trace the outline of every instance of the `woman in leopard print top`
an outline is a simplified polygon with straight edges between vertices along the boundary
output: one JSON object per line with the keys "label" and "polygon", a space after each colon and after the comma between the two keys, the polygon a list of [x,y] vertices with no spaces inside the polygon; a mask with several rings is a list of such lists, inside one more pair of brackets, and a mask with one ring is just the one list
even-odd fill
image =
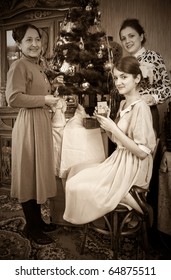
{"label": "woman in leopard print top", "polygon": [[142,97],[151,108],[151,110],[153,117],[154,127],[158,135],[159,129],[159,116],[156,104],[163,103],[167,98],[171,97],[171,82],[169,78],[165,64],[161,55],[157,52],[145,49],[144,45],[146,41],[145,34],[144,30],[137,19],[126,19],[122,24],[119,33],[120,39],[122,43],[123,48],[131,55],[137,58],[140,63],[142,67],[142,71],[144,75],[145,81],[140,90]]}
{"label": "woman in leopard print top", "polygon": [[158,104],[159,103],[163,103],[167,98],[171,96],[171,85],[165,64],[161,55],[155,52],[156,51],[147,50],[143,47],[146,41],[145,34],[144,30],[137,19],[126,19],[122,24],[119,32],[120,38],[122,45],[127,52],[131,55],[135,56],[142,65],[147,67],[149,71],[149,77],[150,75],[150,70],[152,70],[152,80],[147,82],[141,90],[142,94],[149,94],[153,97],[149,100],[146,101],[150,105]]}

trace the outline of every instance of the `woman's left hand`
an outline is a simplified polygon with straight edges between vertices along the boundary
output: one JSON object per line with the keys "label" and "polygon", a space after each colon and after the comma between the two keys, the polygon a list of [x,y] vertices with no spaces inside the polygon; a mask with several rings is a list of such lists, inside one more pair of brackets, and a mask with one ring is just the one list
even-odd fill
{"label": "woman's left hand", "polygon": [[100,123],[100,127],[107,131],[114,133],[113,132],[115,131],[116,127],[117,127],[115,123],[111,118],[107,117],[107,118],[103,116],[96,114],[96,117],[99,123]]}

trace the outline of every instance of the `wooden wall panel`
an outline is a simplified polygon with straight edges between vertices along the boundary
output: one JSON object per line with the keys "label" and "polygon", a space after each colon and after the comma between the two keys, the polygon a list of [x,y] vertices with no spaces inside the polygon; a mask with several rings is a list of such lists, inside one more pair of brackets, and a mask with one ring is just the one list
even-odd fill
{"label": "wooden wall panel", "polygon": [[106,31],[108,35],[113,36],[114,40],[120,43],[118,34],[120,26],[123,20],[130,17],[130,18],[134,17],[139,19],[141,23],[145,30],[147,39],[146,48],[157,51],[162,55],[164,59],[169,72],[171,71],[171,8],[171,0],[108,0],[100,0],[100,10],[102,14],[102,24]]}

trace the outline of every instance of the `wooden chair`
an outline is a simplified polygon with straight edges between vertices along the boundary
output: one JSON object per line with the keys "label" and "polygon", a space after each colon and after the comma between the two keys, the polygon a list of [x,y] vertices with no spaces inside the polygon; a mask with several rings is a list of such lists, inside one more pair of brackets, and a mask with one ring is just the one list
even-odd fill
{"label": "wooden chair", "polygon": [[[111,248],[113,252],[113,259],[118,259],[118,256],[120,248],[121,238],[128,236],[134,236],[137,242],[137,246],[136,257],[138,257],[139,250],[140,246],[140,242],[144,250],[145,255],[145,259],[148,259],[149,252],[148,251],[149,246],[148,245],[148,229],[151,223],[151,206],[147,203],[146,199],[148,191],[143,189],[136,186],[133,186],[130,191],[131,194],[134,198],[142,210],[142,214],[133,209],[129,210],[125,205],[120,204],[112,211],[106,215],[102,217],[105,222],[105,228],[101,228],[95,224],[95,221],[84,225],[83,228],[83,239],[81,245],[81,249],[80,254],[84,254],[85,245],[86,241],[87,234],[89,229],[92,229],[99,233],[110,236],[110,242]],[[153,162],[156,155],[159,143],[159,139],[157,139],[157,144],[155,150],[153,154]],[[130,227],[130,222],[133,217],[136,222],[134,226]]]}

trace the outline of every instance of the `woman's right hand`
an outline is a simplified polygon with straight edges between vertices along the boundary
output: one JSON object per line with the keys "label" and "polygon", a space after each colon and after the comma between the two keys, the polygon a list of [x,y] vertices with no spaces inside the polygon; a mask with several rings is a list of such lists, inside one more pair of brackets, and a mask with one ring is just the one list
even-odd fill
{"label": "woman's right hand", "polygon": [[114,134],[116,132],[114,131],[118,129],[117,126],[113,120],[109,117],[105,117],[101,115],[98,115],[97,113],[96,117],[99,123],[100,123],[100,127],[106,131],[110,132]]}
{"label": "woman's right hand", "polygon": [[45,98],[45,104],[50,107],[54,106],[58,101],[59,99],[59,97],[55,97],[52,95],[46,95]]}
{"label": "woman's right hand", "polygon": [[60,85],[64,84],[64,75],[62,74],[60,75],[59,75],[55,78],[54,79],[52,84],[54,88],[56,88]]}

